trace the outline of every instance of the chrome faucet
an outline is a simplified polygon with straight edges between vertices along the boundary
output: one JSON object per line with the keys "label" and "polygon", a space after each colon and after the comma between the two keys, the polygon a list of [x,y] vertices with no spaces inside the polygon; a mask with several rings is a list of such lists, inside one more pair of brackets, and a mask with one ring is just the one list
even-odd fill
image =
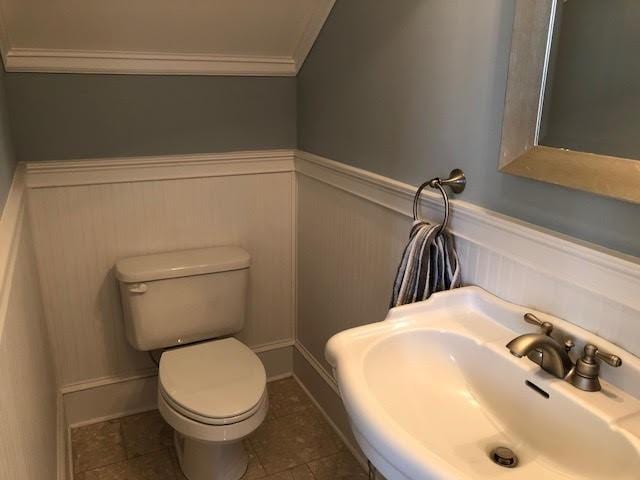
{"label": "chrome faucet", "polygon": [[586,391],[599,391],[601,388],[598,376],[600,367],[597,357],[614,367],[619,367],[622,363],[621,359],[615,355],[600,352],[596,346],[589,344],[585,345],[584,354],[575,364],[568,354],[575,345],[572,339],[567,339],[563,345],[552,337],[553,325],[548,322],[543,322],[530,312],[524,315],[525,322],[541,327],[542,333],[530,333],[519,336],[509,342],[506,346],[513,355],[519,358],[526,356],[532,361],[540,365],[542,369],[558,378],[565,379],[577,388]]}

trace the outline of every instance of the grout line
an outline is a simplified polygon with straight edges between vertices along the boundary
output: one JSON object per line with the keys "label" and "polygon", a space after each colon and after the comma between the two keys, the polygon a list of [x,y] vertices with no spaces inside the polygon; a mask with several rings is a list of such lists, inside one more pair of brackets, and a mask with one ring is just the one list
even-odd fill
{"label": "grout line", "polygon": [[[291,471],[296,468],[304,466],[313,479],[317,479],[311,469],[310,464],[334,457],[346,452],[352,453],[359,465],[361,463],[342,434],[331,421],[313,397],[296,376],[292,374],[286,374],[282,379],[292,378],[296,385],[301,389],[301,393],[309,400],[310,405],[302,410],[292,412],[282,415],[275,416],[270,420],[266,420],[265,423],[288,418],[294,415],[298,415],[305,412],[313,411],[313,414],[319,414],[327,420],[327,425],[338,434],[340,441],[340,445],[337,451],[327,455],[323,455],[293,466],[281,471],[267,473],[263,463],[259,455],[253,445],[251,437],[247,437],[248,449],[265,474],[256,480],[267,478],[272,475]],[[135,459],[165,451],[169,458],[175,471],[175,467],[171,455],[171,447],[166,447],[130,457],[130,453],[125,440],[125,434],[122,419],[133,416],[141,415],[145,412],[127,415],[108,420],[99,423],[105,423],[117,421],[122,447],[125,455],[124,459],[88,469],[78,471],[72,470],[72,476],[110,467],[113,465],[124,462],[129,462]]]}
{"label": "grout line", "polygon": [[363,455],[356,447],[349,442],[344,434],[337,426],[328,414],[321,406],[317,400],[312,396],[310,392],[299,378],[294,373],[293,377],[304,392],[308,395],[312,402],[342,441],[346,447],[366,472],[367,459]]}

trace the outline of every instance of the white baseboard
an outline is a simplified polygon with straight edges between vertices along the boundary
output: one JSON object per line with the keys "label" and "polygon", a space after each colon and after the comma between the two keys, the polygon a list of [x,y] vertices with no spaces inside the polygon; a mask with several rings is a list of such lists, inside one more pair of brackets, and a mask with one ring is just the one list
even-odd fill
{"label": "white baseboard", "polygon": [[66,480],[69,476],[69,466],[70,466],[68,453],[70,452],[70,446],[66,424],[63,399],[61,392],[58,392],[56,402],[57,424],[57,440],[56,444],[57,458],[57,480]]}
{"label": "white baseboard", "polygon": [[344,408],[335,382],[332,378],[308,352],[301,343],[296,342],[293,366],[293,376],[312,400],[315,405],[361,465],[367,469],[367,459],[359,447],[351,431],[348,416]]}
{"label": "white baseboard", "polygon": [[339,389],[337,383],[333,377],[324,369],[320,363],[306,348],[299,340],[295,344],[295,348],[298,354],[300,354],[306,361],[325,382],[334,392],[339,398],[340,395]]}
{"label": "white baseboard", "polygon": [[[157,372],[155,368],[128,375],[108,377],[67,386],[61,389],[61,395],[64,409],[65,421],[64,432],[68,428],[74,428],[155,409],[157,405]],[[267,373],[268,380],[273,381],[291,376],[293,371],[293,341],[285,341],[267,346],[262,346],[254,349],[265,366]]]}

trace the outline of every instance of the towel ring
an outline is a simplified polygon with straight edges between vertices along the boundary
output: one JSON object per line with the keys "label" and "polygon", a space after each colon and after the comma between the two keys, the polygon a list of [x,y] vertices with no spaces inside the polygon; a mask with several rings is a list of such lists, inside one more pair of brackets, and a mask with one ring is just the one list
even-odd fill
{"label": "towel ring", "polygon": [[413,219],[418,222],[418,210],[421,193],[427,186],[439,190],[442,196],[444,205],[444,218],[438,233],[446,229],[448,225],[450,213],[449,197],[444,187],[447,186],[455,193],[461,193],[466,188],[466,177],[463,171],[459,169],[455,169],[450,172],[450,176],[448,178],[444,179],[437,177],[427,181],[420,185],[414,197],[413,206]]}

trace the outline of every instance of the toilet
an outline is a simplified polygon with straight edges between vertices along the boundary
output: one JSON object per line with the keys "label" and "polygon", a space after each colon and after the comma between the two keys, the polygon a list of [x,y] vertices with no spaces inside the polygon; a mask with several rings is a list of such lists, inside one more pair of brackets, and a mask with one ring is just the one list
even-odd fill
{"label": "toilet", "polygon": [[115,264],[115,274],[119,282],[127,341],[135,348],[142,351],[165,349],[159,361],[158,394],[158,408],[165,421],[174,429],[174,443],[181,469],[189,480],[239,480],[246,470],[249,459],[241,441],[262,423],[268,410],[265,369],[255,353],[231,335],[239,332],[244,325],[250,261],[249,253],[238,247],[226,246],[169,252],[121,259]]}

